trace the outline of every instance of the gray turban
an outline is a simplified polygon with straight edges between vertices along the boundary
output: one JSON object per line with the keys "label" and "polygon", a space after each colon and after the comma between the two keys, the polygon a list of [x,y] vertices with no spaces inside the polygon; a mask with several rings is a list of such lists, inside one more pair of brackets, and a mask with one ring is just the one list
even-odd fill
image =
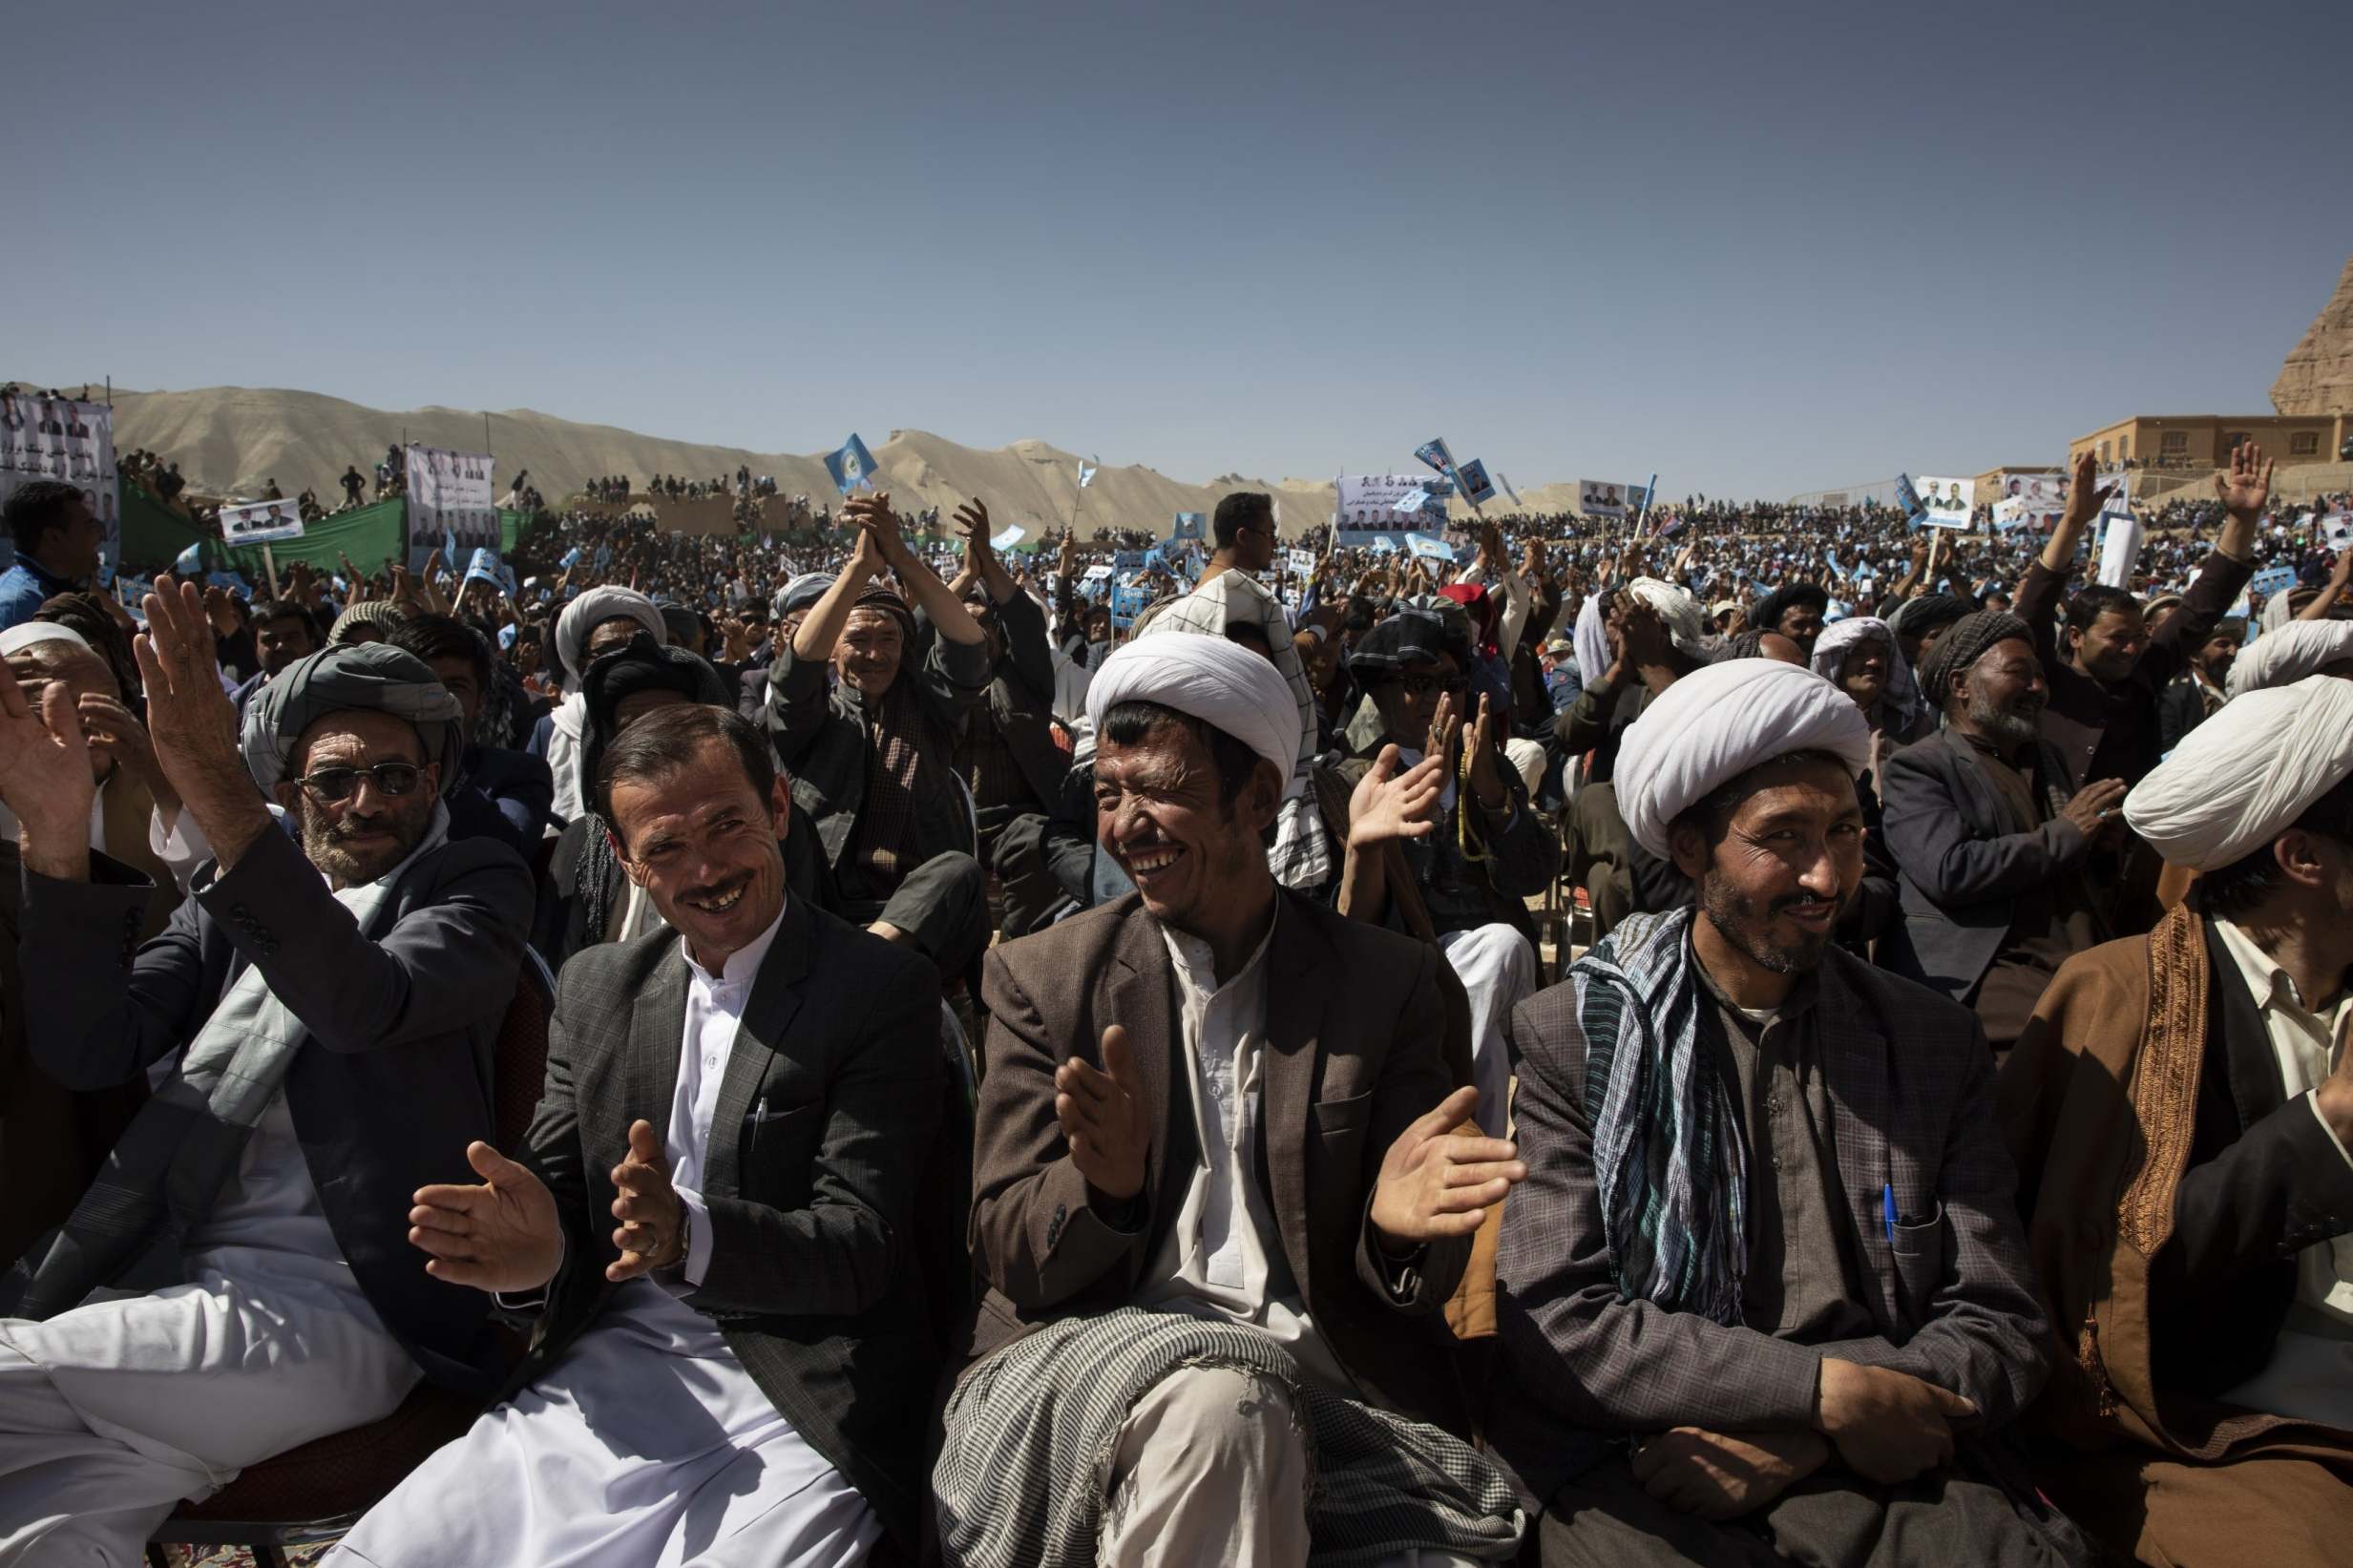
{"label": "gray turban", "polygon": [[1918,675],[1921,691],[1933,710],[1943,711],[1952,677],[1971,667],[1985,653],[2003,640],[2017,639],[2032,642],[2032,631],[2025,620],[2006,613],[1981,611],[1964,616],[1951,624],[1922,660]]}
{"label": "gray turban", "polygon": [[[379,642],[330,647],[293,663],[261,688],[248,704],[242,739],[242,757],[256,783],[266,792],[287,777],[303,734],[319,718],[347,709],[376,709],[406,720],[417,730],[427,763],[458,758],[463,749],[462,708],[421,659],[392,645]],[[444,766],[441,786],[445,793],[457,783],[458,768]]]}

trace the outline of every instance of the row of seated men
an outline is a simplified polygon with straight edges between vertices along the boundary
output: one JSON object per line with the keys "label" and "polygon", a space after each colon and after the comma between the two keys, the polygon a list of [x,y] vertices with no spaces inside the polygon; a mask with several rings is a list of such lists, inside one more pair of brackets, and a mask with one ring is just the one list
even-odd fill
{"label": "row of seated men", "polygon": [[[521,977],[537,900],[529,868],[493,835],[457,835],[444,766],[465,749],[461,707],[429,664],[389,643],[332,648],[286,667],[235,719],[192,591],[155,596],[138,657],[157,766],[201,857],[161,935],[137,942],[155,878],[91,846],[106,767],[76,714],[98,661],[60,636],[12,637],[0,703],[0,800],[16,819],[19,958],[9,1002],[38,1069],[71,1090],[150,1085],[90,1188],[11,1271],[0,1319],[0,1561],[132,1561],[160,1517],[278,1452],[387,1415],[424,1381],[485,1401],[483,1416],[373,1509],[329,1556],[347,1562],[1166,1562],[2090,1561],[2101,1545],[2153,1561],[2327,1561],[2348,1537],[2344,1307],[2335,1240],[2353,1224],[2353,1079],[2336,1044],[2353,885],[2353,685],[2321,676],[2222,709],[2126,799],[2133,831],[2202,881],[2156,929],[2064,964],[2001,1076],[1972,1014],[1834,940],[1862,874],[1869,725],[1829,680],[1769,659],[1732,659],[1682,677],[1622,737],[1613,788],[1631,837],[1691,883],[1689,907],[1631,917],[1507,1020],[1508,1111],[1483,1093],[1467,989],[1439,941],[1326,907],[1277,877],[1316,847],[1361,891],[1359,848],[1447,833],[1470,861],[1523,809],[1483,722],[1374,757],[1333,824],[1301,785],[1301,694],[1251,639],[1173,624],[1102,661],[1087,689],[1097,843],[1134,891],[987,951],[975,1098],[940,1050],[940,958],[886,873],[921,868],[919,828],[853,812],[839,847],[779,759],[792,668],[778,669],[767,730],[707,699],[652,702],[601,743],[584,787],[627,889],[660,920],[578,948],[560,972],[539,1109],[519,1147],[494,1143],[494,1038]],[[921,766],[869,701],[840,656],[838,774],[921,824]],[[855,626],[872,567],[928,600],[936,588],[883,528],[803,625],[812,654]],[[1492,1245],[1494,1362],[1473,1361],[1459,1286]],[[795,833],[822,845],[830,889],[788,872]],[[928,604],[937,650],[987,635]],[[929,1246],[948,1190],[969,1251]],[[970,1137],[969,1204],[939,1156]]]}

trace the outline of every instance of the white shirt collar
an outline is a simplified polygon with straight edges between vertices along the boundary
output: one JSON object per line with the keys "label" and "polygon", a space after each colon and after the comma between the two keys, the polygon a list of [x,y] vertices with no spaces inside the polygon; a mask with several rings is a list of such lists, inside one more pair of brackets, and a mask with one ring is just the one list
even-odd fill
{"label": "white shirt collar", "polygon": [[1270,948],[1282,899],[1275,898],[1275,911],[1262,939],[1244,965],[1221,985],[1216,978],[1214,955],[1208,942],[1165,923],[1155,921],[1182,979],[1202,997],[1211,997],[1244,978],[1259,964]]}
{"label": "white shirt collar", "polygon": [[680,937],[680,951],[693,975],[707,986],[742,986],[756,974],[780,929],[789,899],[788,892],[776,916],[759,935],[726,959],[720,975],[715,976],[694,958],[683,933]]}
{"label": "white shirt collar", "polygon": [[[2230,920],[2217,918],[2212,922],[2238,968],[2260,1011],[2281,1004],[2315,1017],[2321,1017],[2321,1010],[2302,997],[2293,977],[2269,955],[2245,930]],[[2328,1005],[2328,1015],[2323,1021],[2330,1021],[2353,1002],[2353,995],[2342,991]]]}

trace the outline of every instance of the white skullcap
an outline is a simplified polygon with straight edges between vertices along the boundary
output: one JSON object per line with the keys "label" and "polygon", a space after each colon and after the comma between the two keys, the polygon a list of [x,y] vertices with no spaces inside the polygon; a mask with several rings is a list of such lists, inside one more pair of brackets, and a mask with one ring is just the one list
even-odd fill
{"label": "white skullcap", "polygon": [[81,635],[63,624],[36,620],[24,622],[0,632],[0,658],[4,658],[44,641],[67,642],[92,654],[95,652]]}
{"label": "white skullcap", "polygon": [[670,638],[662,616],[648,596],[625,587],[602,586],[586,590],[566,606],[557,618],[555,637],[557,651],[563,668],[566,693],[576,692],[584,674],[585,649],[589,635],[597,625],[613,618],[631,617],[649,633],[657,645],[667,645]]}
{"label": "white skullcap", "polygon": [[2233,699],[2251,692],[2286,685],[2300,680],[2336,660],[2353,659],[2353,621],[2293,621],[2276,629],[2268,630],[2236,655],[2225,687]]}
{"label": "white skullcap", "polygon": [[2205,872],[2226,867],[2274,840],[2353,769],[2353,680],[2312,675],[2292,684],[2257,690],[2232,700],[2185,737],[2173,752],[2127,794],[2123,808],[2128,825],[2170,862]]}
{"label": "white skullcap", "polygon": [[1619,808],[1633,839],[1655,856],[1670,858],[1669,827],[1678,817],[1721,784],[1771,760],[1796,752],[1825,751],[1837,756],[1854,775],[1870,765],[1870,729],[1861,712],[1843,691],[1806,668],[1771,659],[1742,659],[1710,664],[1676,680],[1624,732],[1613,774]]}
{"label": "white skullcap", "polygon": [[1103,661],[1089,682],[1086,701],[1088,721],[1100,738],[1105,713],[1124,700],[1152,701],[1201,721],[1236,739],[1273,764],[1287,782],[1292,776],[1299,743],[1299,715],[1290,685],[1264,656],[1221,637],[1203,635],[1168,635],[1138,638],[1119,648]]}
{"label": "white skullcap", "polygon": [[[1692,595],[1679,587],[1656,578],[1639,577],[1630,582],[1628,592],[1656,614],[1677,649],[1689,655],[1702,655],[1712,646],[1700,606]],[[1599,671],[1587,676],[1587,679],[1598,679]]]}

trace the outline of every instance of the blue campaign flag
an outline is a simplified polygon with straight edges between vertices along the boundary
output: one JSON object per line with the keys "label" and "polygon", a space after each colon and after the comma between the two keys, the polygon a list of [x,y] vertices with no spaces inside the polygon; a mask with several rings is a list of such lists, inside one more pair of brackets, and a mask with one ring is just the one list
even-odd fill
{"label": "blue campaign flag", "polygon": [[576,545],[559,559],[559,566],[568,570],[576,566],[584,554],[583,547]]}
{"label": "blue campaign flag", "polygon": [[1205,513],[1185,512],[1176,513],[1170,538],[1171,542],[1182,540],[1199,540],[1205,537],[1207,518]]}
{"label": "blue campaign flag", "polygon": [[202,541],[190,545],[176,557],[174,568],[175,573],[183,576],[195,575],[202,570],[201,559]]}
{"label": "blue campaign flag", "polygon": [[1455,470],[1464,499],[1475,508],[1495,498],[1496,491],[1484,469],[1482,460],[1473,460]]}
{"label": "blue campaign flag", "polygon": [[1375,554],[1389,554],[1397,553],[1397,547],[1394,541],[1384,535],[1376,535],[1372,541],[1369,547]]}
{"label": "blue campaign flag", "polygon": [[1457,559],[1454,548],[1441,539],[1432,537],[1425,534],[1416,533],[1407,535],[1407,543],[1411,554],[1418,557],[1451,562]]}
{"label": "blue campaign flag", "polygon": [[473,551],[463,578],[468,581],[479,579],[496,584],[501,581],[499,557],[497,551],[478,547]]}
{"label": "blue campaign flag", "polygon": [[454,567],[458,552],[456,537],[453,528],[445,527],[442,547],[442,557],[446,566]]}
{"label": "blue campaign flag", "polygon": [[860,437],[854,431],[844,446],[824,459],[830,475],[841,494],[847,496],[859,488],[873,490],[872,476],[876,470],[875,462]]}
{"label": "blue campaign flag", "polygon": [[1908,474],[1899,474],[1896,484],[1898,505],[1903,511],[1908,525],[1916,527],[1922,526],[1926,521],[1926,511]]}
{"label": "blue campaign flag", "polygon": [[2279,565],[2255,573],[2248,581],[2248,592],[2269,596],[2293,588],[2297,580],[2296,568],[2292,565]]}
{"label": "blue campaign flag", "polygon": [[1454,461],[1443,438],[1433,438],[1416,449],[1414,453],[1417,458],[1441,474],[1452,477],[1456,471]]}

